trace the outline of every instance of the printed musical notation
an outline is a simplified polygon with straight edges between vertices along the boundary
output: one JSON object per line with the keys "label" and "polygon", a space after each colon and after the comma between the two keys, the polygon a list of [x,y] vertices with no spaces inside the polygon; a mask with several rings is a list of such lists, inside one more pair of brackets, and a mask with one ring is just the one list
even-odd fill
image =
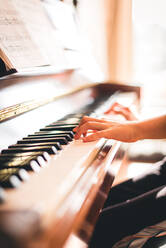
{"label": "printed musical notation", "polygon": [[[50,65],[54,67],[56,71],[78,67],[79,55],[81,55],[77,52],[79,41],[78,36],[74,22],[73,10],[67,5],[61,2],[51,1],[52,2],[37,0],[0,0],[0,7],[1,5],[0,14],[0,58],[5,64],[8,72],[11,69],[15,69],[18,71],[30,70],[40,66]],[[76,52],[70,54],[71,50]],[[68,20],[63,21],[64,17]],[[0,67],[0,76],[2,71]]]}
{"label": "printed musical notation", "polygon": [[[56,65],[60,64],[62,59],[64,58],[62,45],[60,43],[57,37],[57,35],[55,29],[52,25],[40,0],[27,0],[29,1],[23,0],[12,0],[13,4],[19,13],[20,17],[28,31],[28,32],[39,49],[44,58],[47,59],[47,63],[52,65]],[[65,63],[64,59],[63,61],[63,65]]]}
{"label": "printed musical notation", "polygon": [[[27,14],[29,14],[29,21],[31,17],[30,11],[32,10],[32,2],[34,7],[38,2],[38,9],[40,8],[39,6],[40,2],[36,0],[36,2],[34,5],[34,1],[22,1],[0,0],[0,4],[1,8],[0,13],[0,48],[9,60],[12,67],[18,70],[38,66],[48,65],[49,63],[48,59],[44,55],[41,51],[40,44],[42,48],[42,42],[37,44],[35,37],[34,32],[29,32],[27,18],[26,19],[27,25],[24,19],[20,13],[24,14],[27,10]],[[36,14],[36,20],[31,19],[36,22],[38,18],[42,17]],[[20,8],[22,3],[22,9]],[[25,5],[27,2],[28,6]],[[0,54],[1,58],[3,56]],[[32,13],[32,17],[34,16]],[[4,58],[1,59],[5,60]],[[24,8],[24,13],[23,11]]]}

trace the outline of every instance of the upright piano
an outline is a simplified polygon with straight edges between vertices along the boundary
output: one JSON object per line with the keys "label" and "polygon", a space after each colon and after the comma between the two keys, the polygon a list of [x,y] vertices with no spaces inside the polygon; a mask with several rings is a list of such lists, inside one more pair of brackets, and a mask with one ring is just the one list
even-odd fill
{"label": "upright piano", "polygon": [[114,162],[123,163],[123,153],[119,154],[121,143],[116,141],[103,139],[94,142],[84,143],[80,140],[74,140],[73,128],[78,124],[83,115],[101,116],[108,107],[117,99],[130,100],[130,93],[134,94],[138,100],[139,94],[139,87],[110,82],[90,83],[80,74],[79,70],[71,70],[59,73],[16,74],[0,78],[0,146],[1,150],[0,159],[0,247],[7,248],[41,247],[48,248],[52,247],[56,248],[65,247],[66,242],[74,235],[87,244],[93,230],[96,219],[103,205],[115,177]]}
{"label": "upright piano", "polygon": [[[76,248],[87,247],[97,218],[107,196],[117,172],[123,161],[125,151],[121,147],[121,143],[113,140],[102,139],[94,142],[84,143],[80,140],[74,140],[73,128],[79,124],[82,116],[87,115],[97,117],[102,117],[105,111],[113,102],[118,100],[129,105],[139,100],[140,88],[129,84],[114,82],[105,82],[101,79],[98,67],[94,66],[89,57],[84,55],[84,63],[77,65],[75,58],[81,55],[72,49],[67,49],[68,57],[75,65],[70,68],[56,69],[48,66],[34,70],[0,77],[0,247],[5,248]],[[73,1],[75,5],[78,1]]]}

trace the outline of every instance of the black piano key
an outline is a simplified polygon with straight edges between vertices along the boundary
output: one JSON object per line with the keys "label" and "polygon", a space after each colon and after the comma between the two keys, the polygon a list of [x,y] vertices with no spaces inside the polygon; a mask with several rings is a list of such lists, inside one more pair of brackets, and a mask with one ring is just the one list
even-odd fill
{"label": "black piano key", "polygon": [[[35,156],[31,156],[28,154],[29,155],[25,154],[28,156],[20,156],[20,153],[18,156],[14,154],[1,154],[0,157],[0,165],[2,161],[3,162],[9,162],[13,163],[22,162],[26,160],[27,159],[31,159],[29,158],[33,157]],[[35,158],[37,157],[36,155]]]}
{"label": "black piano key", "polygon": [[[67,129],[68,127],[69,129],[70,132],[70,129],[78,125],[76,124],[72,123],[74,124],[70,124],[64,123],[65,124],[54,123],[56,124],[51,123],[51,124],[45,126],[47,127],[51,126],[61,128],[61,127],[64,128],[63,127]],[[62,130],[63,130],[64,129],[62,129]]]}
{"label": "black piano key", "polygon": [[48,162],[48,158],[47,160],[40,156],[35,157],[31,156],[27,158],[28,157],[22,157],[21,161],[20,158],[21,157],[14,157],[6,156],[9,154],[5,154],[5,156],[0,156],[0,170],[6,168],[23,168],[27,170],[33,170],[35,172],[39,172],[40,168],[40,167],[44,167],[46,166],[46,162]]}
{"label": "black piano key", "polygon": [[45,142],[49,143],[50,142],[56,142],[54,143],[58,142],[62,145],[64,145],[68,144],[68,141],[64,138],[55,138],[57,137],[53,138],[49,137],[51,138],[43,138],[45,137],[39,138],[35,138],[37,137],[31,138],[26,137],[16,143],[20,144],[29,143],[29,144],[32,143],[40,143],[38,142],[42,143]]}
{"label": "black piano key", "polygon": [[66,135],[60,134],[31,134],[33,135],[28,135],[28,138],[35,138],[33,137],[40,138],[55,138],[53,137],[58,138],[64,138],[68,141],[72,141],[72,138],[68,135],[64,134]]}
{"label": "black piano key", "polygon": [[3,187],[8,188],[12,187],[16,187],[20,186],[21,182],[21,181],[18,176],[17,176],[20,169],[18,168],[7,168],[9,169],[4,169],[0,170],[0,186]]}
{"label": "black piano key", "polygon": [[[21,162],[20,164],[17,160],[17,163],[6,162],[2,162],[1,160],[0,167],[0,171],[1,169],[10,168],[22,168],[28,171],[36,171],[37,169],[33,167],[32,167],[30,163],[25,163]],[[38,166],[39,168],[39,165]]]}
{"label": "black piano key", "polygon": [[30,143],[22,144],[24,143],[19,144],[15,144],[8,147],[8,148],[12,148],[19,147],[17,148],[21,147],[19,148],[23,147],[21,148],[28,147],[41,147],[46,146],[50,147],[53,146],[58,150],[62,150],[62,149],[61,145],[57,142],[58,143],[53,142],[47,143],[48,142],[44,142],[42,143],[34,143],[28,144]]}
{"label": "black piano key", "polygon": [[40,131],[47,131],[51,130],[56,131],[56,130],[63,131],[71,131],[77,126],[75,125],[66,125],[68,126],[63,125],[61,126],[57,126],[49,127],[41,128]]}
{"label": "black piano key", "polygon": [[2,154],[15,153],[20,153],[35,152],[39,152],[44,151],[48,153],[49,154],[57,154],[57,148],[56,150],[55,146],[45,146],[41,147],[43,146],[39,147],[38,146],[36,147],[18,147],[5,149],[1,151]]}
{"label": "black piano key", "polygon": [[51,131],[47,130],[49,131],[41,131],[33,133],[35,134],[56,134],[54,135],[58,134],[63,135],[69,135],[72,139],[74,136],[74,132],[72,131],[59,131],[57,130],[53,131],[49,130]]}
{"label": "black piano key", "polygon": [[[39,172],[40,171],[40,167],[45,167],[46,163],[46,162],[43,158],[39,156],[39,158],[38,156],[35,160],[29,159],[28,163],[27,161],[17,161],[19,160],[13,161],[0,161],[0,170],[4,169],[15,168],[21,168],[26,170],[27,171]],[[41,161],[42,158],[42,163]]]}
{"label": "black piano key", "polygon": [[11,157],[6,155],[4,156],[0,156],[0,166],[4,164],[5,162],[7,165],[8,166],[16,166],[20,164],[20,165],[25,164],[31,163],[29,162],[32,160],[36,160],[36,156],[24,157],[23,156],[20,160],[20,157]]}
{"label": "black piano key", "polygon": [[38,156],[42,156],[46,161],[48,161],[50,157],[48,153],[46,152],[27,152],[25,153],[17,153],[1,154],[0,157],[0,161],[3,160],[3,161],[7,161],[13,158],[14,159],[16,158],[21,161],[25,160],[27,157],[27,159],[32,157],[36,157],[37,158]]}

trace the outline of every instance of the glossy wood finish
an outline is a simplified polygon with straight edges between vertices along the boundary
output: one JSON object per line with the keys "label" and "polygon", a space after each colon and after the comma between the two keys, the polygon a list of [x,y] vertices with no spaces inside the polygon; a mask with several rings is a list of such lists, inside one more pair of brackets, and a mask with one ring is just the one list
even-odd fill
{"label": "glossy wood finish", "polygon": [[[7,190],[7,197],[6,202],[0,206],[0,211],[3,221],[0,226],[1,234],[6,231],[7,240],[11,240],[14,239],[17,243],[26,244],[30,247],[32,241],[39,242],[48,242],[50,247],[62,247],[71,234],[79,230],[95,198],[98,191],[102,184],[111,161],[114,157],[117,149],[119,145],[111,142],[105,143],[105,139],[91,144],[84,144],[78,140],[78,142],[74,141],[56,156],[52,156],[46,167],[41,169],[40,173],[31,173],[29,181],[24,183],[17,189]],[[28,216],[32,216],[32,219],[30,223],[20,217],[23,213]],[[20,230],[25,221],[24,232],[24,236]],[[74,150],[75,156],[71,155]],[[110,148],[112,144],[114,148]],[[29,229],[31,229],[31,233],[29,233]]]}

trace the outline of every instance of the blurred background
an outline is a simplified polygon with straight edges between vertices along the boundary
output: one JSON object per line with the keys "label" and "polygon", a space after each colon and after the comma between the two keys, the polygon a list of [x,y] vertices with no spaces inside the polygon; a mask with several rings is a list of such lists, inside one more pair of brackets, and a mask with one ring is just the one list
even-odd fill
{"label": "blurred background", "polygon": [[81,0],[78,6],[79,18],[82,31],[86,33],[90,41],[93,54],[103,73],[105,80],[113,80],[130,83],[130,82],[141,85],[142,89],[142,114],[145,115],[156,112],[161,111],[165,111],[166,105],[166,30],[166,0],[90,0]]}
{"label": "blurred background", "polygon": [[144,112],[147,112],[146,108],[154,110],[159,113],[165,111],[166,107],[166,46],[166,17],[165,13],[166,9],[166,1],[162,0],[133,0],[132,14],[133,30],[133,66],[134,64],[133,73],[133,79],[139,81],[143,86],[143,95],[142,104],[144,107]]}

